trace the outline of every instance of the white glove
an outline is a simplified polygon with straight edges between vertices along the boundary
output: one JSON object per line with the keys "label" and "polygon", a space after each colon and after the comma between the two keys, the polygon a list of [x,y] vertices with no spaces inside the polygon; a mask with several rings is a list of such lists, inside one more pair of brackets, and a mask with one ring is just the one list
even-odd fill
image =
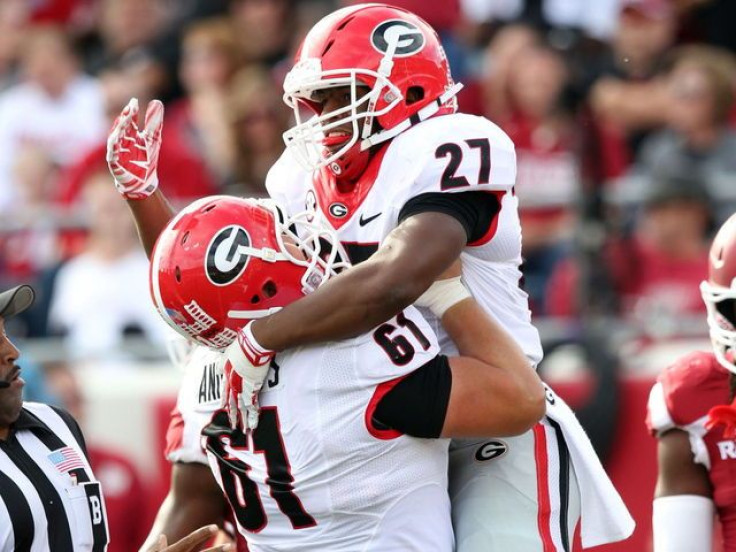
{"label": "white glove", "polygon": [[154,100],[149,103],[146,112],[144,130],[139,132],[137,122],[139,113],[138,100],[133,97],[115,121],[107,141],[106,159],[118,192],[127,199],[142,199],[151,195],[158,187],[157,167],[162,138],[164,106],[159,100]]}
{"label": "white glove", "polygon": [[238,424],[238,415],[241,414],[242,424],[241,430],[255,429],[258,425],[259,411],[259,393],[267,377],[271,361],[276,354],[272,351],[266,350],[257,343],[251,331],[252,320],[246,327],[239,331],[237,339],[225,349],[225,387],[222,395],[223,407],[227,409],[231,427],[236,428]]}

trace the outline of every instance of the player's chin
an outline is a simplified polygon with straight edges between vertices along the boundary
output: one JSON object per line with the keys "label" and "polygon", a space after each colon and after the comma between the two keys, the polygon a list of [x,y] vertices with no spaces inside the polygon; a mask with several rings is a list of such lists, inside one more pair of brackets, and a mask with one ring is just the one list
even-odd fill
{"label": "player's chin", "polygon": [[20,377],[8,388],[0,390],[0,414],[0,418],[4,417],[11,421],[15,421],[21,412],[23,402],[22,399],[22,390],[24,382]]}

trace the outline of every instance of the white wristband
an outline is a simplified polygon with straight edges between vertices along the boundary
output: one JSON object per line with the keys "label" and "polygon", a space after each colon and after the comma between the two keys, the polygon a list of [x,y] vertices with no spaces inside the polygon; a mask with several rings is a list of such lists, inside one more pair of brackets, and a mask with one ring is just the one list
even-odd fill
{"label": "white wristband", "polygon": [[697,495],[675,495],[653,499],[653,524],[654,552],[680,552],[705,551],[711,549],[715,509],[713,501],[709,498]]}
{"label": "white wristband", "polygon": [[261,346],[253,334],[252,329],[252,324],[255,322],[252,320],[242,330],[251,349],[251,352],[258,356],[269,356],[274,354],[274,352]]}
{"label": "white wristband", "polygon": [[440,280],[433,283],[415,302],[416,306],[428,308],[436,316],[441,319],[443,315],[449,308],[462,301],[472,296],[462,282],[460,276],[452,278]]}

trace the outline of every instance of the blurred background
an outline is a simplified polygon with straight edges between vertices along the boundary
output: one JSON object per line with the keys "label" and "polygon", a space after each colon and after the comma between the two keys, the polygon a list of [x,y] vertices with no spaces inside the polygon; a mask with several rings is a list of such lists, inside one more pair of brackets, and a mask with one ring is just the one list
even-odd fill
{"label": "blurred background", "polygon": [[[462,111],[486,116],[502,127],[516,143],[525,264],[523,282],[547,351],[541,372],[574,407],[639,525],[632,540],[599,550],[645,552],[651,549],[650,519],[655,472],[655,444],[644,428],[646,397],[656,374],[685,351],[709,348],[705,311],[697,285],[707,276],[707,252],[713,232],[736,208],[736,60],[736,2],[721,0],[398,0],[390,3],[415,11],[439,31],[456,79],[466,84],[459,98]],[[109,125],[130,97],[163,99],[167,107],[159,173],[165,193],[180,205],[207,194],[264,195],[264,175],[283,149],[281,134],[290,124],[290,113],[280,100],[280,85],[302,36],[322,15],[349,2],[325,0],[0,0],[0,289],[28,282],[39,292],[35,307],[12,321],[9,334],[19,337],[28,399],[54,402],[70,408],[85,428],[97,474],[104,482],[112,528],[111,552],[136,550],[169,483],[162,442],[180,376],[166,356],[171,337],[152,309],[147,288],[147,263],[125,204],[116,194],[103,159]]]}

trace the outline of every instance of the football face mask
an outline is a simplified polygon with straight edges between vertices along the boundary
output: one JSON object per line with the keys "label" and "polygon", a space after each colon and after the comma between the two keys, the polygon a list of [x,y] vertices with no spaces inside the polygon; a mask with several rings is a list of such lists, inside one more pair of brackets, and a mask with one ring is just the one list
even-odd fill
{"label": "football face mask", "polygon": [[170,221],[157,240],[151,259],[150,286],[152,297],[159,313],[170,326],[184,336],[210,348],[223,349],[235,339],[237,331],[251,320],[267,316],[318,288],[349,263],[334,232],[313,221],[309,213],[302,213],[285,220],[273,201],[214,196],[195,201]]}
{"label": "football face mask", "polygon": [[709,255],[709,275],[708,280],[702,282],[700,288],[707,310],[707,318],[711,340],[717,360],[723,366],[730,371],[736,373],[736,215],[732,215],[723,225],[714,238]]}

